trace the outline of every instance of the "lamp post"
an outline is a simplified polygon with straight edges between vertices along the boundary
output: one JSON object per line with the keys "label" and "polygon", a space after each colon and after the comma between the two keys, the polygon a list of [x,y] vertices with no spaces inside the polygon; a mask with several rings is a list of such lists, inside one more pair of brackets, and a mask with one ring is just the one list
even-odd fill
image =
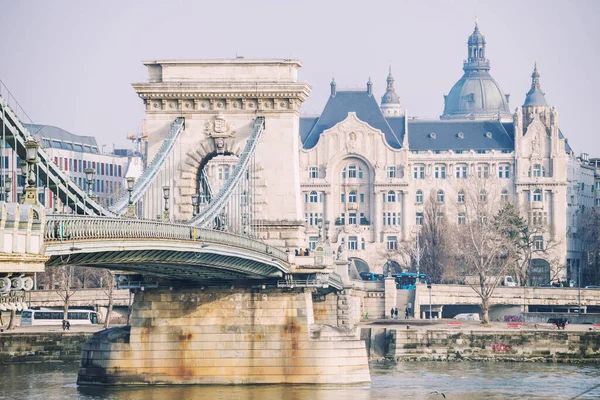
{"label": "lamp post", "polygon": [[5,179],[5,201],[8,202],[9,200],[12,184],[12,179],[10,176],[6,176]]}
{"label": "lamp post", "polygon": [[23,186],[22,196],[23,194],[21,201],[24,201],[25,195],[25,191],[27,184],[26,184],[28,172],[28,166],[27,161],[20,159],[19,164],[21,170],[21,174],[23,178],[22,183],[23,181],[22,188]]}
{"label": "lamp post", "polygon": [[163,186],[163,190],[164,206],[164,213],[163,218],[168,221],[170,219],[169,212],[169,207],[170,187],[168,186]]}
{"label": "lamp post", "polygon": [[427,287],[429,290],[429,318],[431,321],[432,317],[432,285],[428,280]]}
{"label": "lamp post", "polygon": [[128,194],[128,207],[127,216],[130,217],[134,217],[135,215],[133,202],[132,197],[132,193],[134,185],[135,179],[136,178],[131,177],[127,177],[126,179]]}
{"label": "lamp post", "polygon": [[93,199],[94,197],[93,193],[92,192],[93,185],[95,173],[95,169],[91,168],[86,168],[84,171],[86,177],[87,185],[87,196]]}
{"label": "lamp post", "polygon": [[29,204],[38,204],[37,195],[36,178],[35,171],[35,167],[38,161],[37,153],[39,146],[39,142],[32,139],[25,142],[26,154],[26,161],[28,170],[27,173],[27,178],[26,180],[27,186],[25,190],[25,198],[24,203]]}
{"label": "lamp post", "polygon": [[192,194],[191,197],[193,209],[193,216],[196,216],[198,213],[198,204],[199,206],[198,199],[199,198],[198,194]]}

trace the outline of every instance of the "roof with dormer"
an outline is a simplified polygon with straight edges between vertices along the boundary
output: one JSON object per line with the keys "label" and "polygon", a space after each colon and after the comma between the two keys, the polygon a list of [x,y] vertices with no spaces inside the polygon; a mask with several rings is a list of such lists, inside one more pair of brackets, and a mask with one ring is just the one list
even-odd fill
{"label": "roof with dormer", "polygon": [[398,141],[393,131],[384,117],[374,96],[366,91],[353,91],[337,90],[330,97],[322,113],[315,121],[312,116],[307,119],[301,118],[300,127],[300,133],[302,140],[303,148],[308,149],[314,147],[317,143],[321,134],[324,131],[331,128],[348,117],[348,112],[355,112],[358,119],[381,131],[384,135],[388,143]]}

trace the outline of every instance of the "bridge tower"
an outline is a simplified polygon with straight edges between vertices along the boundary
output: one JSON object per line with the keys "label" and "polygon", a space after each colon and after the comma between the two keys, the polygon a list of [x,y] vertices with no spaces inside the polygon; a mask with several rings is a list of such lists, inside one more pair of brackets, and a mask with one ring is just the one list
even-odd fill
{"label": "bridge tower", "polygon": [[[168,173],[173,192],[172,218],[181,222],[193,217],[192,195],[200,192],[199,176],[210,160],[220,155],[226,164],[229,158],[239,156],[252,132],[253,122],[257,116],[265,116],[265,127],[256,151],[257,167],[253,178],[263,227],[262,238],[277,246],[299,246],[302,219],[299,177],[299,108],[311,91],[310,85],[296,80],[301,63],[296,60],[250,60],[238,58],[231,60],[161,60],[144,62],[148,69],[148,82],[132,84],[145,105],[148,137],[148,160],[160,151],[161,145],[168,134],[170,125],[178,117],[185,117],[185,127],[174,150],[175,154]],[[150,194],[152,199],[161,199],[160,193]]]}

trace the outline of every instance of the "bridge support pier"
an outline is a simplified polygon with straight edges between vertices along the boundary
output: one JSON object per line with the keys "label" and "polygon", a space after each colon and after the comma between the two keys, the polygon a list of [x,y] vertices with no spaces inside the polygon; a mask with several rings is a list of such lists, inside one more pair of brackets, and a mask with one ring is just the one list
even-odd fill
{"label": "bridge support pier", "polygon": [[312,292],[305,289],[227,289],[152,289],[135,295],[132,327],[120,327],[98,332],[84,345],[78,383],[108,385],[146,384],[353,384],[370,382],[367,356],[364,342],[359,340],[355,330],[314,324]]}

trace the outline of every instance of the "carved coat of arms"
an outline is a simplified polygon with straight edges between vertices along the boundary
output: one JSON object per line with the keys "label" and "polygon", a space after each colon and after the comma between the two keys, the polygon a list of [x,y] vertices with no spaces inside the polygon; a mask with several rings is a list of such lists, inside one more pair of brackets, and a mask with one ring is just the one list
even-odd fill
{"label": "carved coat of arms", "polygon": [[207,121],[205,125],[205,132],[207,136],[214,138],[223,138],[232,137],[235,133],[235,131],[231,129],[230,123],[226,121],[223,115],[219,113],[210,120]]}

